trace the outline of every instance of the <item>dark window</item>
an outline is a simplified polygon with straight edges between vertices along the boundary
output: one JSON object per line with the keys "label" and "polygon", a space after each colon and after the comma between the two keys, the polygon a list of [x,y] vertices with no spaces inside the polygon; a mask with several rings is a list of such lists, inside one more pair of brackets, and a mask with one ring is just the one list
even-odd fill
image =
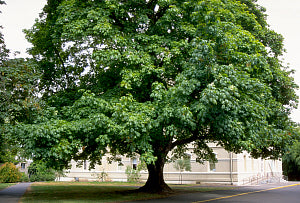
{"label": "dark window", "polygon": [[137,159],[135,158],[133,159],[132,160],[132,167],[135,171],[137,168]]}
{"label": "dark window", "polygon": [[26,167],[26,163],[21,163],[21,169],[25,169]]}

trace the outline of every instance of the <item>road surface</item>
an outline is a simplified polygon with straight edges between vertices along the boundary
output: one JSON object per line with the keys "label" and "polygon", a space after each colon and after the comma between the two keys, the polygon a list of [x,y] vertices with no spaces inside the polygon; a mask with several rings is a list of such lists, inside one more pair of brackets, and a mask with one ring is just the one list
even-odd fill
{"label": "road surface", "polygon": [[286,183],[267,184],[259,186],[245,186],[237,187],[236,189],[205,192],[191,193],[169,197],[168,198],[143,201],[137,201],[135,202],[158,203],[168,203],[166,202],[175,203],[200,203],[209,202],[213,203],[218,202],[243,203],[300,203],[300,182],[284,182]]}
{"label": "road surface", "polygon": [[28,187],[29,187],[31,183],[20,183],[18,184],[17,184],[8,188],[4,189],[0,191],[0,203],[18,203],[20,198],[21,198],[26,191]]}

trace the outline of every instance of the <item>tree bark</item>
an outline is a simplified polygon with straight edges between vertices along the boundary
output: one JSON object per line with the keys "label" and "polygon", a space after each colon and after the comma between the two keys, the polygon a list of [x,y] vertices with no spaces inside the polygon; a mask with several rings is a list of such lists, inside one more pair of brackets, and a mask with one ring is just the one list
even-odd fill
{"label": "tree bark", "polygon": [[168,193],[172,192],[172,189],[165,183],[163,174],[163,170],[165,162],[164,158],[158,158],[154,164],[149,164],[147,165],[148,171],[148,178],[146,184],[140,188],[139,187],[139,191],[143,192],[156,193]]}

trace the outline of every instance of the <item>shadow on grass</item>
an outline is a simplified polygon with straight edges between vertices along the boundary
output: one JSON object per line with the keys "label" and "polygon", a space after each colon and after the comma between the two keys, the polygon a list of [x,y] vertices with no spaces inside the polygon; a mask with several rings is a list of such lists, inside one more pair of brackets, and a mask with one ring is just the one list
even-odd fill
{"label": "shadow on grass", "polygon": [[208,191],[226,189],[231,189],[228,187],[204,187],[182,186],[171,186],[174,191],[173,193],[161,194],[156,194],[141,192],[139,193],[137,189],[142,185],[138,184],[114,183],[69,183],[54,182],[50,183],[36,183],[31,186],[23,197],[21,201],[22,203],[33,202],[119,202],[141,200],[163,198],[179,194],[191,192],[204,192]]}

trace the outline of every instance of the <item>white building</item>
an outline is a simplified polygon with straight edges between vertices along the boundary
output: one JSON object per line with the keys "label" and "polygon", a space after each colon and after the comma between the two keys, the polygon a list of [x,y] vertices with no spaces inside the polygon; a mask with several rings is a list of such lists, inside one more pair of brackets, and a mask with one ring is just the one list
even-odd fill
{"label": "white building", "polygon": [[[248,184],[256,184],[268,181],[280,181],[282,176],[282,165],[281,160],[268,160],[259,158],[257,159],[252,158],[248,153],[235,154],[230,152],[228,152],[221,147],[211,143],[210,146],[216,155],[218,162],[216,163],[211,163],[208,161],[204,161],[204,164],[197,163],[194,154],[189,152],[191,164],[191,171],[185,171],[181,173],[174,168],[174,163],[169,163],[164,166],[164,178],[167,183],[177,183],[181,182],[181,176],[182,178],[182,183],[191,183],[195,184],[212,183],[218,183],[239,185]],[[106,157],[103,157],[102,165],[96,165],[95,169],[89,170],[89,163],[84,160],[82,166],[78,167],[76,162],[72,161],[72,168],[66,172],[66,177],[62,177],[57,181],[100,181],[127,181],[127,176],[125,172],[127,166],[135,168],[139,162],[138,158],[130,158],[122,157],[121,162],[114,162],[110,164],[106,162]],[[148,176],[147,171],[141,171],[141,181],[146,181]]]}

